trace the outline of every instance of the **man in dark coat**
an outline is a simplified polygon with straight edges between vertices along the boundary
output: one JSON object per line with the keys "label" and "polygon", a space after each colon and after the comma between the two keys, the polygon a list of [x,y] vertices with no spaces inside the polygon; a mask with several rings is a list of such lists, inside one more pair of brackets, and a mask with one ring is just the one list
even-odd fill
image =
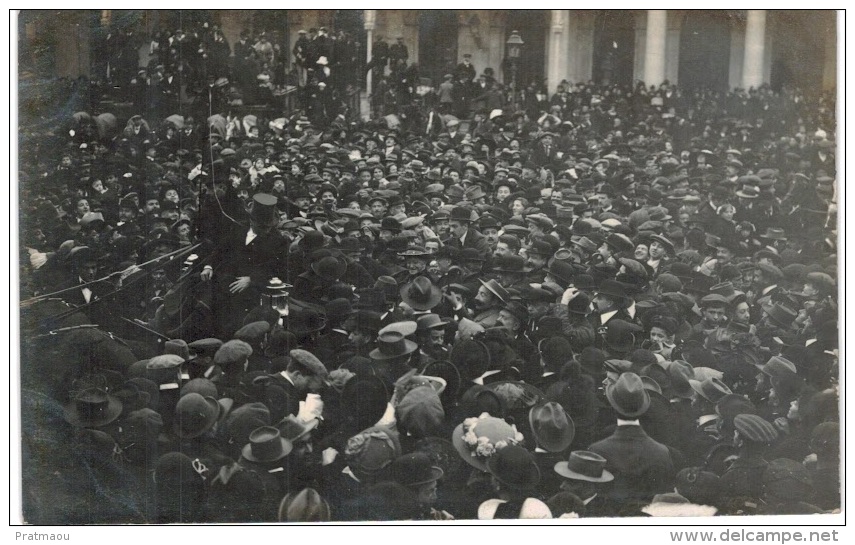
{"label": "man in dark coat", "polygon": [[247,312],[259,303],[261,292],[270,279],[280,274],[280,258],[286,254],[285,238],[273,228],[278,222],[275,197],[262,193],[254,195],[249,228],[236,223],[227,233],[225,240],[220,243],[202,273],[203,280],[213,279],[215,319],[222,338],[230,338],[232,333],[238,328]]}
{"label": "man in dark coat", "polygon": [[459,206],[452,209],[449,225],[452,235],[447,244],[461,249],[474,248],[481,257],[486,257],[489,252],[489,245],[486,239],[481,233],[470,226],[472,218],[470,208]]}
{"label": "man in dark coat", "polygon": [[464,54],[464,61],[458,64],[455,70],[455,77],[459,80],[461,80],[467,83],[472,82],[476,75],[476,71],[474,66],[471,62],[471,54]]}
{"label": "man in dark coat", "polygon": [[634,373],[622,373],[616,382],[606,387],[606,395],[609,402],[618,414],[617,425],[612,435],[591,445],[589,450],[602,456],[608,461],[605,468],[616,476],[613,484],[606,494],[612,501],[621,502],[650,501],[655,494],[667,492],[673,488],[674,467],[668,447],[659,443],[648,436],[640,425],[638,418],[646,412],[650,405],[650,398],[640,377]]}
{"label": "man in dark coat", "polygon": [[397,42],[389,47],[389,59],[394,67],[400,61],[404,61],[405,64],[409,57],[408,49],[403,40],[404,40],[403,36],[399,36],[396,38]]}

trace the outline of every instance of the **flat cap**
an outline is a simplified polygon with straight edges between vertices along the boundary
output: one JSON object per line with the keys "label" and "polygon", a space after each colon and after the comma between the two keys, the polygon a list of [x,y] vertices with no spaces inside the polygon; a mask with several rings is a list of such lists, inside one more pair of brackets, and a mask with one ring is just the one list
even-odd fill
{"label": "flat cap", "polygon": [[778,433],[773,424],[759,416],[754,414],[739,414],[734,419],[734,425],[741,437],[748,441],[766,444],[771,443],[777,439]]}
{"label": "flat cap", "polygon": [[322,377],[326,377],[328,374],[328,370],[318,358],[312,353],[302,349],[294,349],[289,352],[292,359],[315,375]]}

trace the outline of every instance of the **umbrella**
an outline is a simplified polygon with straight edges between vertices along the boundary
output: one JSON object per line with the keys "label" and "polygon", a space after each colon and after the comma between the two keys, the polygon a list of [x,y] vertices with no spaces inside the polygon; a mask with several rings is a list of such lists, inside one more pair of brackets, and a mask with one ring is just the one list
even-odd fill
{"label": "umbrella", "polygon": [[172,124],[175,128],[180,130],[184,128],[184,117],[177,114],[174,114],[166,118],[166,121]]}
{"label": "umbrella", "polygon": [[384,117],[388,128],[391,129],[395,129],[401,125],[400,119],[397,115],[389,114]]}
{"label": "umbrella", "polygon": [[119,133],[117,117],[111,113],[103,113],[96,116],[95,123],[98,129],[98,135],[101,140],[113,140]]}
{"label": "umbrella", "polygon": [[221,137],[221,138],[225,138],[226,134],[226,120],[222,115],[216,114],[207,118],[207,123],[210,130],[210,135],[217,135]]}
{"label": "umbrella", "polygon": [[251,114],[244,116],[243,121],[243,127],[246,134],[248,135],[251,128],[258,126],[258,121],[256,116]]}

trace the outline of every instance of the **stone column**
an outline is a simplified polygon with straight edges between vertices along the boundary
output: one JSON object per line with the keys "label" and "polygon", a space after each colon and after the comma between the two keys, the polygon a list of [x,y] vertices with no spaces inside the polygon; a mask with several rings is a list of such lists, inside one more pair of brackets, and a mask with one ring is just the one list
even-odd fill
{"label": "stone column", "polygon": [[823,75],[822,90],[830,90],[835,88],[837,84],[837,43],[838,27],[836,19],[837,14],[832,12],[829,17],[830,20],[826,22],[826,26],[824,26],[825,34],[823,64]]}
{"label": "stone column", "polygon": [[566,10],[551,10],[550,38],[550,46],[547,71],[548,88],[550,92],[555,92],[560,81],[566,77],[566,70],[568,53],[567,49],[565,29],[566,25],[565,20],[567,14]]}
{"label": "stone column", "polygon": [[[373,42],[373,32],[376,27],[376,10],[370,9],[364,11],[364,27],[366,31],[366,63],[370,63],[372,58]],[[360,99],[361,111],[362,119],[369,119],[371,114],[370,97],[373,87],[372,76],[372,68],[366,71],[366,88]]]}
{"label": "stone column", "polygon": [[647,86],[659,86],[665,78],[667,31],[667,10],[647,10],[647,23],[645,47],[644,81]]}
{"label": "stone column", "polygon": [[[364,10],[364,27],[366,31],[366,62],[370,63],[372,59],[373,39],[373,32],[376,27],[376,10],[370,9],[368,10]],[[372,71],[368,70],[366,77],[366,91],[369,95],[372,91]]]}
{"label": "stone column", "polygon": [[765,34],[766,20],[766,10],[747,10],[747,17],[742,78],[742,87],[746,89],[761,85],[764,80],[764,63],[766,38]]}

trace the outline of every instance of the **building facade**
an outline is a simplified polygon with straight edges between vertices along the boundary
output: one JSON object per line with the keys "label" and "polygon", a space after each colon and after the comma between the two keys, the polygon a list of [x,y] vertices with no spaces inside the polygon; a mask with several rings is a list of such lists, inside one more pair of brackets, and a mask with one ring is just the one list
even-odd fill
{"label": "building facade", "polygon": [[[517,72],[521,83],[545,84],[551,93],[560,82],[610,82],[632,85],[642,80],[649,85],[667,81],[687,87],[706,86],[721,90],[770,84],[774,88],[793,86],[827,90],[837,86],[837,12],[830,10],[801,11],[791,10],[363,10],[294,10],[256,12],[251,10],[209,10],[205,15],[221,27],[228,42],[235,43],[242,29],[275,30],[290,54],[300,29],[323,27],[349,32],[361,44],[360,56],[370,61],[372,44],[379,38],[393,44],[399,35],[409,50],[409,62],[418,62],[422,74],[436,83],[468,53],[479,74],[490,66],[500,81],[507,81],[506,42],[512,31],[517,31],[524,42]],[[104,26],[133,23],[145,33],[176,24],[175,13],[152,10],[103,10],[99,12],[70,10],[61,12],[22,12],[19,32],[27,50],[53,47],[55,75],[73,77],[90,74],[90,35]],[[140,47],[140,63],[145,66],[145,47]]]}

